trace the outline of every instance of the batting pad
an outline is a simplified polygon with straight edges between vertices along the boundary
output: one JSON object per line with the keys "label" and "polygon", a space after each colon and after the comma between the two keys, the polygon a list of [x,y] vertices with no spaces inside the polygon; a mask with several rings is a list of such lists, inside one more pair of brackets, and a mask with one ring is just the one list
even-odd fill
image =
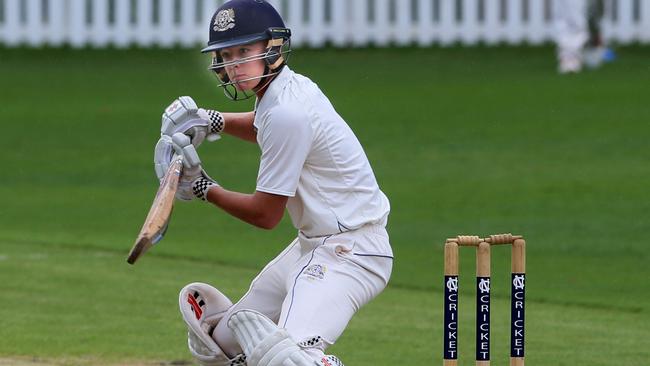
{"label": "batting pad", "polygon": [[201,365],[206,366],[245,365],[245,356],[241,355],[229,359],[211,336],[211,332],[232,305],[231,301],[217,289],[204,283],[195,282],[187,285],[179,293],[179,303],[180,311],[184,320],[188,327],[188,346],[193,356],[198,360]]}
{"label": "batting pad", "polygon": [[303,350],[298,345],[290,336],[286,330],[280,328],[272,321],[262,314],[251,310],[241,310],[232,314],[228,321],[228,326],[233,332],[244,352],[247,356],[247,361],[249,366],[309,366],[322,365],[322,363],[314,360]]}

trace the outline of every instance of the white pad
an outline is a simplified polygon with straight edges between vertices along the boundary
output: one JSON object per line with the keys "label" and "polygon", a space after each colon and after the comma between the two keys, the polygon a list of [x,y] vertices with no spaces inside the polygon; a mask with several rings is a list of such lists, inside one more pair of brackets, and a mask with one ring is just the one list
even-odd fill
{"label": "white pad", "polygon": [[311,358],[307,352],[300,348],[297,344],[290,336],[286,330],[280,328],[272,321],[261,313],[250,310],[240,310],[231,315],[228,321],[228,327],[234,332],[235,336],[247,357],[247,362],[249,366],[309,366],[322,365],[321,361],[316,361]]}
{"label": "white pad", "polygon": [[344,366],[342,362],[335,356],[331,355],[326,355],[319,361],[318,365],[327,366]]}
{"label": "white pad", "polygon": [[188,327],[188,346],[193,356],[204,366],[245,365],[245,358],[242,354],[230,360],[210,335],[232,304],[228,298],[215,288],[204,283],[197,282],[189,284],[182,289],[179,295],[179,307],[183,318]]}

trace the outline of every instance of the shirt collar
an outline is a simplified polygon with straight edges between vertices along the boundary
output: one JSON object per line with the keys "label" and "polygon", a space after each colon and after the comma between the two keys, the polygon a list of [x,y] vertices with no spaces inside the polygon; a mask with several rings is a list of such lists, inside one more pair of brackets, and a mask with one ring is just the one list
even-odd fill
{"label": "shirt collar", "polygon": [[286,64],[280,72],[272,81],[265,92],[262,98],[256,100],[256,110],[262,107],[268,106],[268,103],[272,103],[276,100],[278,96],[289,82],[291,78],[294,73]]}

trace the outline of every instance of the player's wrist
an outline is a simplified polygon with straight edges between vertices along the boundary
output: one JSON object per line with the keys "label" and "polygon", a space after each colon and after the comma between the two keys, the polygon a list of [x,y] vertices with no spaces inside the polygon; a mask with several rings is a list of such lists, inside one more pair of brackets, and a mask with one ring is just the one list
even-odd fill
{"label": "player's wrist", "polygon": [[213,135],[219,135],[223,132],[225,125],[225,120],[222,113],[215,110],[211,110],[205,109],[206,112],[209,118],[208,134]]}
{"label": "player's wrist", "polygon": [[202,175],[195,179],[192,183],[192,192],[196,198],[201,199],[199,200],[207,201],[207,196],[210,189],[214,187],[220,187],[212,178]]}

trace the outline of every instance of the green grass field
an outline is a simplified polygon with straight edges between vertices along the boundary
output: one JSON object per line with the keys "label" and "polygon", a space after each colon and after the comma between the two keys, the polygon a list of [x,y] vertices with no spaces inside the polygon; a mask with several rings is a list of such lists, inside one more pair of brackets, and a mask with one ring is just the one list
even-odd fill
{"label": "green grass field", "polygon": [[[392,206],[389,229],[396,257],[392,283],[382,295],[359,312],[332,351],[348,365],[433,365],[442,363],[442,249],[445,238],[459,234],[524,233],[528,242],[526,348],[528,365],[642,365],[650,360],[650,272],[645,238],[650,220],[650,102],[650,47],[619,48],[619,60],[597,71],[568,76],[557,76],[551,47],[463,49],[295,50],[291,67],[317,81],[360,138]],[[188,281],[210,282],[234,299],[243,294],[256,272],[288,243],[295,233],[287,218],[274,231],[257,230],[199,202],[178,203],[166,238],[133,267],[124,262],[157,188],[151,160],[163,108],[177,95],[192,95],[201,106],[229,111],[250,109],[251,103],[228,102],[204,67],[209,61],[193,50],[0,50],[0,116],[3,171],[0,192],[0,365],[127,365],[190,364],[183,323],[177,310],[177,293]],[[225,187],[246,192],[254,190],[259,148],[228,137],[200,149],[207,171]],[[492,364],[507,365],[509,328],[509,251],[506,247],[493,250]],[[461,365],[473,365],[474,338],[473,250],[461,251]]]}

